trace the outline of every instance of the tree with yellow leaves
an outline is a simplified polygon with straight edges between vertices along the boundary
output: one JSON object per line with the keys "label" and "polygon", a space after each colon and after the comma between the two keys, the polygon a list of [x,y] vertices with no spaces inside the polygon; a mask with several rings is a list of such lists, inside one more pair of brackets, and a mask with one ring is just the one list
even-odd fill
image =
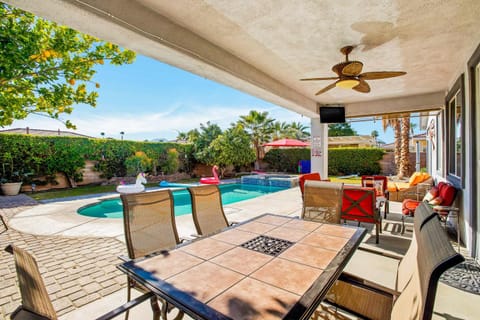
{"label": "tree with yellow leaves", "polygon": [[[124,50],[116,45],[104,42],[94,37],[80,33],[70,28],[42,19],[31,14],[0,2],[0,126],[10,125],[15,119],[24,119],[30,114],[40,114],[56,119],[63,113],[70,114],[75,104],[87,104],[95,108],[98,93],[91,89],[99,88],[100,84],[93,82],[92,79],[96,72],[94,67],[107,61],[114,65],[120,65],[134,62],[135,53],[129,50]],[[65,123],[68,128],[76,128],[68,119]]]}

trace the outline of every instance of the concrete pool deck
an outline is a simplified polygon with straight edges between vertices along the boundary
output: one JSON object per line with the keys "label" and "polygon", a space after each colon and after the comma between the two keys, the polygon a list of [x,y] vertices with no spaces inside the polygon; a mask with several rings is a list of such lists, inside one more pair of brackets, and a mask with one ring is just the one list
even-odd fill
{"label": "concrete pool deck", "polygon": [[[9,226],[21,232],[35,235],[77,237],[112,237],[124,242],[123,220],[114,218],[96,218],[84,216],[77,213],[78,208],[103,200],[118,197],[118,194],[109,194],[80,199],[51,202],[39,205],[21,212],[9,219]],[[223,206],[228,220],[240,222],[267,212],[285,215],[299,215],[301,207],[301,196],[298,188],[292,188],[256,198]],[[196,233],[191,213],[175,217],[178,231],[180,237],[187,237]]]}

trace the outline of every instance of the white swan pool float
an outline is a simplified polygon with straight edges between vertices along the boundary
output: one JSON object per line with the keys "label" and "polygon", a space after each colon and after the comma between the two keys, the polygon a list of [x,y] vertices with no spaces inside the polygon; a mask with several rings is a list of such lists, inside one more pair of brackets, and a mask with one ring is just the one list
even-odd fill
{"label": "white swan pool float", "polygon": [[142,185],[147,183],[146,177],[145,179],[144,173],[141,173],[137,175],[136,183],[134,184],[122,184],[117,186],[116,191],[120,193],[137,193],[145,191],[145,187],[146,186]]}

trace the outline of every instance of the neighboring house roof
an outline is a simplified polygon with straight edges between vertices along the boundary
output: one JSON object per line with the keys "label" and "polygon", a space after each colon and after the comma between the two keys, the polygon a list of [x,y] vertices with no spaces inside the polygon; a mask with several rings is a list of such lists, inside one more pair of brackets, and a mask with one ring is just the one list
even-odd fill
{"label": "neighboring house roof", "polygon": [[376,146],[377,144],[375,140],[372,136],[366,135],[360,135],[358,136],[346,136],[328,137],[328,145],[331,146],[336,146],[340,145],[344,146],[348,145],[357,146]]}
{"label": "neighboring house roof", "polygon": [[12,129],[0,130],[0,134],[27,134],[41,136],[65,136],[74,137],[93,138],[93,137],[73,132],[67,131],[61,131],[60,129],[56,130],[36,129],[32,129],[28,127],[24,128],[14,128]]}

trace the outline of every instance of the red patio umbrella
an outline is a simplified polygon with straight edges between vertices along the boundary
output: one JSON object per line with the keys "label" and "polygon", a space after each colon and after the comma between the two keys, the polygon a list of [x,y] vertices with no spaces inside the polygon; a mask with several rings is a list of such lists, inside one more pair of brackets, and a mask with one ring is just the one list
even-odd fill
{"label": "red patio umbrella", "polygon": [[310,145],[309,143],[294,139],[290,139],[286,138],[287,139],[281,139],[277,140],[267,143],[264,144],[264,146],[279,147],[306,147]]}

